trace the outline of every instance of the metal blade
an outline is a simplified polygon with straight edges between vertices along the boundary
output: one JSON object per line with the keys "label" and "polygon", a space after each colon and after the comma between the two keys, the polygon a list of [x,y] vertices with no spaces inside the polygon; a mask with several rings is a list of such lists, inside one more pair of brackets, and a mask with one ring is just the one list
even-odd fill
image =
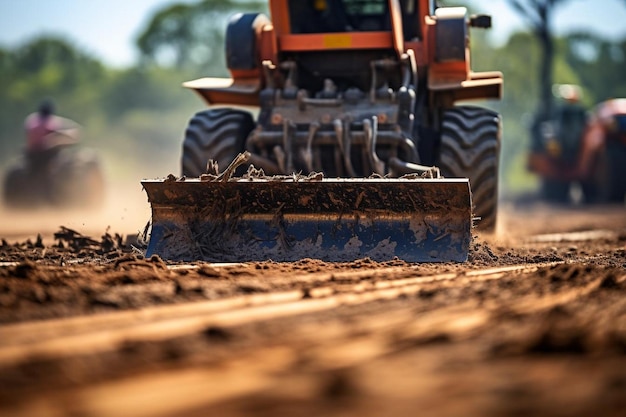
{"label": "metal blade", "polygon": [[348,261],[368,257],[376,261],[384,261],[396,258],[411,262],[466,262],[471,238],[471,197],[468,179],[383,178],[302,180],[283,176],[280,180],[262,179],[239,179],[226,182],[213,182],[196,179],[183,181],[147,180],[142,182],[152,208],[152,227],[147,256],[156,254],[164,259],[189,261],[234,262],[271,260],[278,261],[293,261],[305,258],[315,258],[327,261]]}

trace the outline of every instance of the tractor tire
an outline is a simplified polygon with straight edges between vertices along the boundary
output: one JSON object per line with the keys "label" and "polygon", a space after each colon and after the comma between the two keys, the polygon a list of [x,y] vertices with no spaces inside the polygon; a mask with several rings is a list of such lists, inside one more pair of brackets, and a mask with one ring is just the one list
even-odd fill
{"label": "tractor tire", "polygon": [[542,178],[540,189],[542,199],[550,204],[561,205],[567,205],[571,203],[570,197],[571,181],[557,180],[549,178]]}
{"label": "tractor tire", "polygon": [[622,204],[626,203],[626,145],[615,141],[607,141],[606,149],[608,176],[608,192],[607,198],[609,203],[617,203]]}
{"label": "tractor tire", "polygon": [[21,160],[9,167],[4,177],[3,192],[3,202],[6,207],[15,209],[22,208],[26,208],[36,206],[40,203],[38,196],[33,191],[30,179],[30,174],[24,162]]}
{"label": "tractor tire", "polygon": [[472,192],[473,208],[474,215],[480,218],[476,226],[480,231],[493,232],[496,226],[498,199],[498,175],[501,123],[500,115],[490,110],[477,107],[459,106],[445,111],[443,115],[439,156],[437,165],[444,177],[455,178],[469,178]]}
{"label": "tractor tire", "polygon": [[247,137],[255,125],[251,114],[245,111],[223,108],[206,110],[198,113],[191,119],[186,130],[183,146],[181,163],[182,167],[182,175],[189,177],[197,177],[206,172],[208,160],[215,160],[218,164],[219,172],[223,172],[238,154],[244,151],[245,142]]}
{"label": "tractor tire", "polygon": [[238,13],[231,17],[227,25],[225,39],[226,62],[228,70],[251,70],[259,67],[260,61],[258,57],[257,44],[257,34],[263,26],[270,24],[269,18],[263,14],[259,13]]}
{"label": "tractor tire", "polygon": [[101,207],[104,203],[105,186],[103,173],[100,161],[97,155],[92,149],[69,147],[60,151],[51,165],[49,203],[55,208],[70,208],[93,209]]}

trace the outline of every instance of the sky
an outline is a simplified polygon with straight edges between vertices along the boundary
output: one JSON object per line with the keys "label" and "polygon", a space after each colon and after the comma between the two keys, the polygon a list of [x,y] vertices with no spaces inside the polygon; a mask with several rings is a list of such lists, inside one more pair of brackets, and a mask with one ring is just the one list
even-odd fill
{"label": "sky", "polygon": [[[154,12],[170,4],[181,2],[193,3],[193,0],[0,0],[0,47],[9,48],[17,47],[40,35],[47,34],[59,35],[71,41],[83,50],[102,60],[107,64],[116,67],[124,67],[131,66],[137,57],[134,45],[135,40],[145,26]],[[558,35],[581,29],[589,30],[608,39],[626,39],[626,0],[571,0],[556,10],[555,29]],[[472,0],[479,12],[491,14],[493,18],[492,39],[498,44],[504,44],[512,32],[523,28],[523,22],[507,4],[506,0]]]}

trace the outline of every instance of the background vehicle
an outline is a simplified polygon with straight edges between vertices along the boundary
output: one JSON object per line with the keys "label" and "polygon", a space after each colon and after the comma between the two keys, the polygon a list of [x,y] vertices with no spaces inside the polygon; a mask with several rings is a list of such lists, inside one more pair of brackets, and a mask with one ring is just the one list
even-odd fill
{"label": "background vehicle", "polygon": [[[421,256],[401,255],[416,260],[465,260],[471,233],[471,200],[454,198],[463,194],[454,178],[469,179],[479,228],[492,231],[496,224],[500,115],[484,108],[454,105],[460,100],[500,98],[503,78],[499,72],[471,72],[468,45],[469,26],[489,28],[492,20],[487,16],[468,17],[465,8],[436,8],[432,0],[334,0],[320,1],[274,0],[269,3],[272,21],[260,14],[237,14],[229,21],[226,37],[226,56],[231,79],[203,78],[183,84],[195,91],[209,104],[222,106],[198,112],[189,122],[183,143],[182,172],[186,181],[148,181],[143,183],[153,207],[153,228],[149,251],[167,257],[206,258],[206,254],[186,249],[173,251],[164,230],[189,229],[189,224],[225,224],[224,212],[197,214],[200,207],[227,205],[215,195],[229,194],[226,198],[237,198],[237,229],[245,216],[248,228],[257,228],[259,200],[268,207],[261,215],[271,224],[276,212],[290,215],[288,225],[314,233],[323,217],[353,230],[342,239],[335,237],[319,257],[332,260],[344,251],[354,256],[372,256],[372,248],[399,229],[411,228],[410,238],[402,237],[392,247],[409,245]],[[233,182],[227,187],[202,178],[195,183],[188,180],[207,173],[207,161],[216,160],[219,174],[242,152],[248,152],[236,174],[244,173],[246,164],[262,169],[265,176],[322,173],[327,178],[350,178],[349,183],[326,183],[305,200],[320,203],[318,208],[305,204],[285,206],[291,195],[305,192],[303,188],[287,186],[262,186],[242,199],[244,184]],[[385,219],[385,225],[373,225],[386,233],[366,232],[375,234],[365,245],[359,219],[366,217],[375,223]],[[286,234],[293,241],[319,247],[307,234],[294,231]],[[266,243],[285,232],[270,225],[257,240]],[[470,217],[459,218],[453,233],[446,215],[459,210]],[[354,235],[366,250],[351,252],[344,249]],[[228,258],[244,244],[237,243],[216,258]],[[258,117],[235,107],[243,105],[259,107]],[[458,246],[459,256],[443,256],[444,249]],[[414,178],[407,183],[389,179],[413,173]],[[447,243],[432,250],[437,237],[448,236]],[[347,198],[359,201],[350,209],[339,203]],[[281,252],[272,254],[284,260],[298,257]],[[381,191],[392,191],[393,195],[373,201]],[[186,246],[198,246],[197,230]],[[360,227],[349,226],[342,223],[348,217]],[[380,258],[399,255],[394,248]],[[266,191],[271,189],[272,201],[264,201]],[[407,204],[404,195],[421,200]],[[433,178],[429,180],[416,178],[423,174]],[[358,207],[367,199],[370,207]],[[412,218],[410,227],[401,223]],[[207,244],[209,253],[215,245]]]}
{"label": "background vehicle", "polygon": [[529,169],[541,177],[542,197],[548,201],[560,203],[572,203],[572,185],[578,184],[582,193],[582,201],[586,203],[611,202],[623,202],[626,188],[626,99],[613,99],[600,103],[590,112],[586,112],[584,108],[578,104],[580,92],[577,86],[563,85],[557,86],[558,96],[562,101],[552,119],[542,124],[540,142],[536,142],[529,156]]}
{"label": "background vehicle", "polygon": [[94,150],[79,146],[76,138],[71,138],[61,134],[50,136],[48,149],[34,152],[24,152],[7,170],[5,174],[3,192],[3,202],[6,207],[18,209],[65,208],[91,208],[98,207],[102,204],[104,196],[104,180],[100,161]]}
{"label": "background vehicle", "polygon": [[[529,169],[539,175],[541,179],[541,197],[547,201],[559,203],[569,203],[572,184],[581,180],[578,176],[578,162],[582,143],[588,121],[587,111],[580,102],[581,98],[581,90],[579,86],[566,84],[552,86],[555,99],[553,114],[545,121],[536,123],[533,133],[532,143],[528,163]],[[586,201],[591,199],[594,188],[590,183],[580,184]]]}
{"label": "background vehicle", "polygon": [[594,108],[583,139],[579,161],[578,176],[585,181],[595,184],[597,191],[597,200],[613,202],[624,203],[626,196],[626,98],[608,100],[599,104]]}

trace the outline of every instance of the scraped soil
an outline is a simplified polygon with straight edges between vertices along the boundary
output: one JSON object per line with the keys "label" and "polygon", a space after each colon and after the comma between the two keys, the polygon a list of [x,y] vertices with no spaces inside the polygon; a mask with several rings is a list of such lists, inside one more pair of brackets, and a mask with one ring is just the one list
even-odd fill
{"label": "scraped soil", "polygon": [[412,415],[461,416],[623,416],[626,405],[626,208],[622,207],[562,208],[537,205],[521,208],[505,207],[497,236],[475,234],[468,263],[412,264],[397,260],[380,263],[365,258],[341,264],[309,259],[289,263],[263,262],[230,264],[168,263],[157,257],[144,258],[141,238],[105,230],[99,235],[60,227],[54,236],[27,229],[4,238],[0,246],[0,415],[36,416],[244,416],[389,416]]}

